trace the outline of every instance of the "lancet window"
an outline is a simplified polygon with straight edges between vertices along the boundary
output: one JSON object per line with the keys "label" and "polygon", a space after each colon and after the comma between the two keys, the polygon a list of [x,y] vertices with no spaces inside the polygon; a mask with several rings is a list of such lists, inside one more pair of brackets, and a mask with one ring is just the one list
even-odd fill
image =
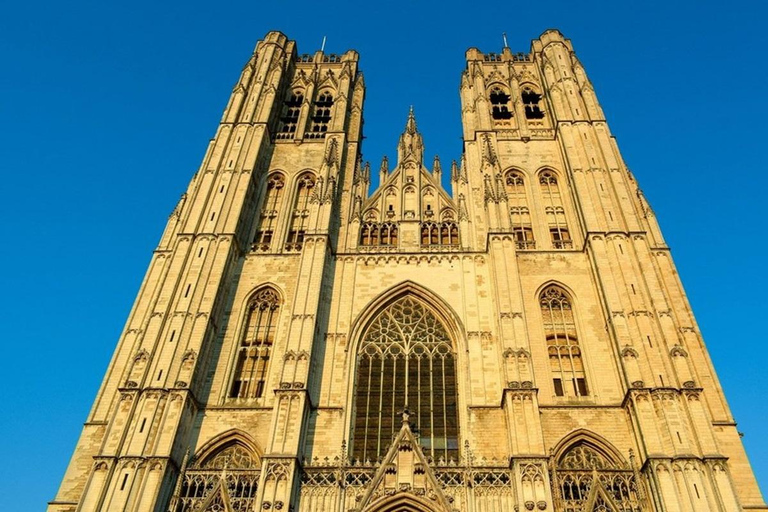
{"label": "lancet window", "polygon": [[268,178],[266,193],[260,217],[257,231],[253,241],[252,250],[264,251],[269,250],[274,234],[276,227],[276,222],[284,188],[284,177],[280,174],[273,174]]}
{"label": "lancet window", "polygon": [[546,288],[540,295],[540,305],[546,342],[548,351],[554,390],[556,396],[587,396],[588,390],[581,351],[578,340],[574,315],[570,298],[560,287],[552,285]]}
{"label": "lancet window", "polygon": [[427,222],[421,223],[421,247],[458,247],[459,243],[459,233],[457,224],[452,221],[446,221],[442,222]]}
{"label": "lancet window", "polygon": [[304,98],[302,91],[298,90],[292,92],[290,97],[285,101],[284,108],[284,114],[280,119],[280,125],[276,135],[276,139],[293,139],[297,130],[301,108]]}
{"label": "lancet window", "polygon": [[492,108],[492,118],[497,121],[506,121],[512,118],[512,113],[510,109],[510,95],[505,92],[499,87],[494,87],[491,91],[489,97]]}
{"label": "lancet window", "polygon": [[458,460],[458,417],[455,354],[450,338],[443,324],[428,306],[414,296],[408,295],[394,301],[376,316],[364,334],[358,353],[353,455],[358,461],[376,461],[385,455],[394,436],[400,428],[400,415],[405,408],[409,409],[425,455],[436,461]]}
{"label": "lancet window", "polygon": [[539,176],[542,197],[553,249],[570,249],[573,245],[572,240],[567,225],[563,203],[556,175],[552,171],[544,170]]}
{"label": "lancet window", "polygon": [[316,138],[324,138],[329,126],[331,120],[332,108],[334,102],[334,98],[330,91],[326,90],[319,94],[313,105],[313,111],[309,131],[305,137],[311,139]]}
{"label": "lancet window", "polygon": [[563,453],[556,462],[552,472],[555,497],[555,510],[559,512],[639,512],[643,510],[643,495],[634,472],[630,467],[585,440],[576,443]]}
{"label": "lancet window", "polygon": [[397,246],[398,242],[398,228],[397,224],[390,222],[379,223],[373,222],[366,222],[361,226],[360,246]]}
{"label": "lancet window", "polygon": [[230,395],[233,398],[248,399],[259,398],[264,395],[265,387],[267,381],[269,362],[272,350],[280,305],[278,294],[272,288],[266,288],[257,293],[249,305],[246,323],[238,351],[237,363]]}
{"label": "lancet window", "polygon": [[542,98],[542,96],[529,87],[524,87],[521,96],[525,112],[526,119],[532,120],[543,119],[544,117],[544,113],[540,105]]}
{"label": "lancet window", "polygon": [[311,196],[314,190],[315,184],[315,178],[310,174],[305,174],[298,179],[297,191],[291,218],[291,223],[285,245],[285,251],[300,251],[303,245],[309,214],[309,207]]}
{"label": "lancet window", "polygon": [[510,171],[506,174],[505,181],[506,190],[510,212],[512,230],[517,249],[535,249],[535,242],[532,229],[530,211],[528,205],[523,175],[517,171]]}

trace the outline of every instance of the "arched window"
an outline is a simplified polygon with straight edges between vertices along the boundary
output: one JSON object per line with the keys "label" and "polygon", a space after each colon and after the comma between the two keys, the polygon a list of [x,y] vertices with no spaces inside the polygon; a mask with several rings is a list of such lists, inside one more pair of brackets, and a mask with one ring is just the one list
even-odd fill
{"label": "arched window", "polygon": [[282,175],[277,173],[270,175],[267,181],[267,189],[257,231],[253,241],[252,250],[257,250],[264,251],[269,250],[273,237],[280,204],[284,187],[284,179]]}
{"label": "arched window", "polygon": [[572,240],[567,225],[565,213],[556,175],[552,171],[546,170],[540,173],[539,179],[546,217],[549,228],[552,245],[554,249],[569,249],[573,247]]}
{"label": "arched window", "polygon": [[284,114],[280,119],[280,126],[276,135],[276,139],[293,139],[295,135],[300,115],[301,107],[304,99],[303,92],[299,90],[295,90],[285,102],[284,107]]}
{"label": "arched window", "polygon": [[552,473],[556,499],[555,509],[559,511],[590,512],[642,512],[643,502],[634,471],[624,463],[588,441],[581,440],[573,444],[563,453],[557,459]]}
{"label": "arched window", "polygon": [[528,205],[523,175],[520,172],[512,170],[507,173],[505,177],[505,183],[511,220],[511,225],[517,249],[535,249],[535,242],[531,222],[530,211]]}
{"label": "arched window", "polygon": [[178,492],[173,499],[176,504],[173,512],[220,512],[226,510],[252,510],[257,496],[261,465],[261,460],[253,451],[238,441],[232,441],[219,448],[216,452],[195,462],[183,472]]}
{"label": "arched window", "polygon": [[304,237],[309,214],[309,206],[311,195],[314,190],[315,184],[315,177],[308,173],[300,177],[298,181],[297,191],[291,218],[291,224],[285,246],[285,251],[300,251],[303,245]]}
{"label": "arched window", "polygon": [[381,235],[380,244],[386,246],[397,246],[398,242],[398,228],[397,224],[390,222],[384,222],[381,227]]}
{"label": "arched window", "polygon": [[525,111],[526,118],[530,120],[543,119],[544,117],[544,113],[540,106],[542,96],[534,91],[529,87],[524,87],[521,97]]}
{"label": "arched window", "polygon": [[362,225],[360,235],[360,246],[369,246],[373,245],[372,243],[374,231],[378,225],[375,223],[367,222]]}
{"label": "arched window", "polygon": [[334,103],[334,99],[330,91],[326,90],[319,94],[313,105],[313,112],[309,131],[306,135],[306,138],[324,138],[330,124],[332,111],[332,107]]}
{"label": "arched window", "polygon": [[509,107],[510,95],[506,93],[499,87],[494,87],[491,91],[489,97],[492,108],[492,118],[497,121],[506,121],[512,118],[512,113]]}
{"label": "arched window", "polygon": [[411,412],[424,454],[433,459],[458,460],[458,421],[455,353],[445,327],[430,308],[413,296],[407,295],[394,301],[376,316],[365,332],[358,353],[353,455],[359,461],[375,461],[384,456],[394,436],[400,428],[400,414],[407,407]]}
{"label": "arched window", "polygon": [[268,365],[272,349],[280,304],[278,295],[272,288],[266,288],[257,293],[250,303],[246,323],[238,352],[237,363],[230,396],[234,398],[250,399],[263,397],[267,377]]}
{"label": "arched window", "polygon": [[545,336],[547,344],[554,390],[556,396],[586,396],[588,392],[581,352],[576,331],[574,315],[570,299],[562,289],[554,285],[546,288],[540,295],[540,305]]}

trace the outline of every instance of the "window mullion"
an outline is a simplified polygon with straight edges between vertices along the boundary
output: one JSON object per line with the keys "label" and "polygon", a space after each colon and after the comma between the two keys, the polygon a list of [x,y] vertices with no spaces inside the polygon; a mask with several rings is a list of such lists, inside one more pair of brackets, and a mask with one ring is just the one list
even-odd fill
{"label": "window mullion", "polygon": [[447,396],[445,378],[445,358],[441,357],[442,394],[443,422],[443,427],[444,457],[447,464],[448,458],[448,433],[447,410]]}
{"label": "window mullion", "polygon": [[[362,457],[363,461],[365,460],[365,456],[367,451],[367,447],[369,430],[370,414],[370,399],[371,389],[372,379],[371,381],[373,364],[374,359],[369,357],[368,370],[368,377],[366,395],[366,400],[365,423]],[[356,411],[358,415],[361,411]]]}
{"label": "window mullion", "polygon": [[386,354],[382,354],[379,379],[380,384],[379,395],[379,400],[377,434],[377,439],[376,458],[378,458],[381,452],[381,447],[382,429],[381,425],[383,412],[384,384],[384,375]]}
{"label": "window mullion", "polygon": [[434,444],[435,438],[434,431],[435,433],[434,408],[434,374],[433,357],[430,353],[429,364],[430,373],[429,375],[430,379],[429,383],[430,391],[430,454],[434,459]]}

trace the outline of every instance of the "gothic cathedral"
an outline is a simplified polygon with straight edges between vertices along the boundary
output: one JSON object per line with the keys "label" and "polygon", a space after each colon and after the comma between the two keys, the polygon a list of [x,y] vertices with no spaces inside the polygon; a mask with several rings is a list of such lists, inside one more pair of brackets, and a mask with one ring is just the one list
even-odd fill
{"label": "gothic cathedral", "polygon": [[622,159],[591,84],[570,43],[555,29],[532,41],[530,53],[468,51],[460,82],[464,148],[459,162],[426,161],[414,111],[406,114],[395,162],[381,161],[378,188],[370,194],[371,168],[360,158],[365,88],[356,53],[301,55],[283,33],[271,32],[260,41],[237,82],[202,163],[170,217],[50,512],[241,512],[252,511],[333,512],[512,512],[677,512],[767,510],[654,213]]}

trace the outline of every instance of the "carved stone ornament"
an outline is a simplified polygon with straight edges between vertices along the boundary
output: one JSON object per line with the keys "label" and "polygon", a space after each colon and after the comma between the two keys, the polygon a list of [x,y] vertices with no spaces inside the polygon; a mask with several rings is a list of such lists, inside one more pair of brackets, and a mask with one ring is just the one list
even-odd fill
{"label": "carved stone ornament", "polygon": [[525,502],[525,506],[526,510],[530,510],[528,511],[534,510],[535,506],[535,502],[530,500]]}

